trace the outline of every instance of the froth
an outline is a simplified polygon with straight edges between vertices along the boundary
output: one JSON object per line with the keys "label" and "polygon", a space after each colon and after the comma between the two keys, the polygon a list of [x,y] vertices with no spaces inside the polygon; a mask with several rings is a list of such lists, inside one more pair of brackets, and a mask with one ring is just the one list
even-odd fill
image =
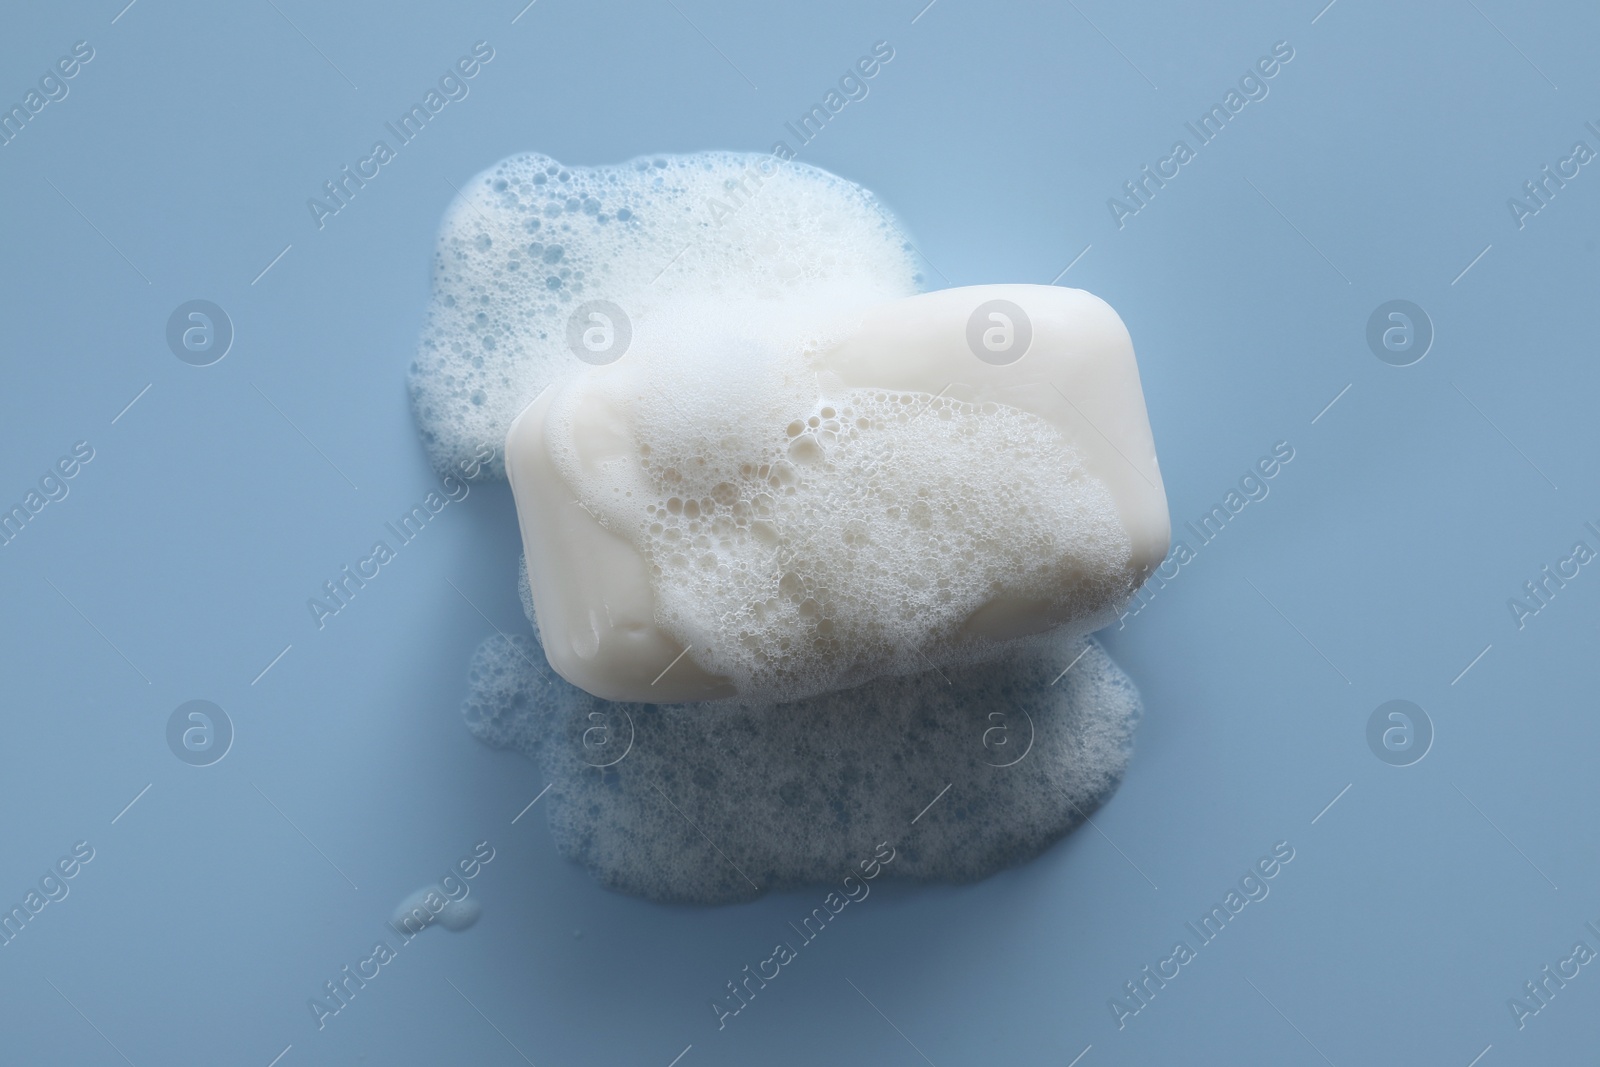
{"label": "froth", "polygon": [[476,898],[452,899],[438,885],[427,885],[416,890],[403,899],[392,914],[390,922],[396,929],[419,930],[436,923],[450,931],[459,932],[475,924],[481,914],[481,905]]}
{"label": "froth", "polygon": [[[1144,509],[1134,479],[1161,497],[1129,339],[1116,313],[1085,294],[951,291],[914,297],[921,283],[906,236],[867,190],[819,170],[753,154],[697,153],[584,170],[533,154],[508,159],[470,181],[444,218],[434,268],[434,295],[409,383],[417,419],[434,463],[449,470],[507,432],[526,552],[517,581],[534,636],[492,636],[474,654],[463,715],[477,738],[528,755],[552,787],[542,810],[562,851],[610,887],[664,901],[726,902],[828,878],[887,840],[899,847],[893,877],[967,881],[1032,857],[1091,814],[1114,790],[1128,760],[1141,705],[1135,687],[1085,631],[1106,623],[1166,540],[1164,498]],[[1029,302],[1037,337],[1030,367],[1054,366],[1063,402],[1113,435],[1095,436],[1025,394],[1047,380],[1010,381],[966,348],[967,300]],[[699,700],[656,686],[680,646],[701,677],[726,678],[742,703],[616,703],[574,686],[573,658],[645,671],[625,699]],[[601,299],[626,315],[631,346],[617,362],[595,367],[571,346],[574,312]],[[499,455],[484,474],[505,476]]]}
{"label": "froth", "polygon": [[[567,324],[575,308],[589,299],[606,299],[623,308],[634,327],[646,329],[656,310],[695,295],[783,300],[792,294],[831,290],[847,302],[866,303],[915,293],[920,280],[905,236],[870,192],[823,171],[763,154],[710,152],[642,158],[613,167],[569,168],[540,153],[511,157],[470,180],[445,215],[434,260],[433,297],[409,380],[414,410],[434,463],[441,471],[470,456],[478,440],[502,440],[515,415],[548,384],[585,367],[567,345]],[[504,477],[498,455],[484,473]]]}
{"label": "froth", "polygon": [[[547,441],[564,479],[601,525],[630,539],[647,561],[657,620],[706,672],[729,679],[743,697],[783,703],[879,677],[991,657],[1001,642],[968,622],[996,600],[1042,604],[1081,634],[1110,621],[1101,609],[1132,592],[1131,544],[1110,494],[1054,425],[1035,414],[998,403],[967,403],[925,392],[858,388],[820,392],[813,355],[827,340],[807,338],[791,302],[792,331],[751,309],[703,308],[663,317],[661,335],[647,357],[606,368],[581,390],[558,398],[546,422]],[[594,432],[596,409],[608,431],[631,442],[631,462],[584,462],[583,434]],[[742,318],[761,319],[760,329],[740,327]],[[722,316],[721,329],[708,327],[707,314]],[[826,301],[810,310],[821,319]]]}
{"label": "froth", "polygon": [[750,899],[766,891],[833,879],[884,840],[899,850],[889,876],[914,880],[971,881],[1032,858],[1088,817],[1113,793],[1127,765],[1142,705],[1132,683],[1095,642],[1053,634],[1034,639],[992,663],[872,682],[855,690],[816,697],[781,710],[720,705],[632,705],[600,701],[556,676],[534,640],[491,636],[474,654],[463,715],[473,734],[490,745],[517,749],[537,764],[551,792],[540,804],[560,850],[610,888],[658,900],[714,904]]}

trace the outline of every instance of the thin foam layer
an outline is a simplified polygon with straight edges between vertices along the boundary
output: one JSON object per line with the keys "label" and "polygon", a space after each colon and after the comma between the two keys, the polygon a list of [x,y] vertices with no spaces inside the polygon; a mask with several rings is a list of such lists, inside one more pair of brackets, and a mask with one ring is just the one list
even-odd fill
{"label": "thin foam layer", "polygon": [[1141,707],[1135,687],[1096,643],[1049,634],[993,663],[877,682],[781,708],[762,707],[616,704],[592,697],[554,674],[534,640],[521,636],[487,638],[473,656],[463,717],[475,736],[494,747],[516,749],[535,762],[552,788],[541,804],[560,851],[609,888],[663,902],[718,904],[751,899],[771,890],[832,880],[887,840],[899,853],[886,872],[900,879],[966,882],[1034,857],[1085,819],[1113,793],[1127,764]]}
{"label": "thin foam layer", "polygon": [[[472,456],[479,441],[502,441],[515,415],[549,384],[584,367],[567,342],[571,314],[585,301],[604,298],[623,309],[633,329],[645,328],[657,308],[669,307],[687,295],[783,298],[825,286],[847,302],[864,304],[916,293],[920,280],[906,237],[871,192],[819,169],[757,153],[707,152],[639,158],[618,166],[568,167],[536,152],[507,159],[468,181],[442,221],[433,267],[433,296],[409,380],[414,412],[435,467],[447,473]],[[496,456],[479,477],[504,477],[502,459]]]}

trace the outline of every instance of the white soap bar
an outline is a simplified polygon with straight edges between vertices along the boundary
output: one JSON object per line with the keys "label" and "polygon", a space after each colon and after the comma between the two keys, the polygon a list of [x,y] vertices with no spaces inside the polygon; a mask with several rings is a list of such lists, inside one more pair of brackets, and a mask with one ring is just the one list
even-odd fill
{"label": "white soap bar", "polygon": [[574,685],[608,700],[660,703],[730,698],[782,702],[894,675],[993,658],[1019,639],[1061,627],[1082,632],[1102,627],[1168,550],[1169,518],[1131,341],[1117,313],[1091,293],[1050,286],[1006,284],[944,290],[881,303],[837,321],[819,322],[818,308],[756,298],[675,304],[632,323],[632,344],[620,360],[560,377],[514,420],[506,440],[506,470],[515,495],[539,628],[551,666]]}

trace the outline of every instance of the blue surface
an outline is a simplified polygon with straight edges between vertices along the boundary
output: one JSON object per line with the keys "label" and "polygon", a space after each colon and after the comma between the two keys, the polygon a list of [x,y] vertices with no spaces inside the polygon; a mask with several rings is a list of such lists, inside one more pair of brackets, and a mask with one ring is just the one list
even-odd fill
{"label": "blue surface", "polygon": [[[1583,540],[1598,550],[1594,334],[1598,165],[1586,165],[1520,228],[1507,202],[1581,140],[1600,150],[1595,10],[1578,4],[1241,4],[1204,12],[1188,5],[894,3],[580,5],[564,0],[443,5],[135,2],[97,0],[11,10],[0,43],[0,98],[10,106],[80,39],[95,55],[0,153],[6,342],[0,374],[0,499],[9,507],[81,440],[95,455],[0,553],[6,733],[0,752],[0,901],[17,903],[79,840],[95,854],[0,954],[0,1061],[73,1064],[622,1063],[1007,1063],[1545,1064],[1586,1058],[1600,1037],[1600,973],[1585,965],[1520,1027],[1508,1001],[1600,928],[1594,647],[1600,580],[1586,565],[1520,628],[1506,602]],[[504,487],[475,487],[318,632],[304,603],[435,485],[411,423],[402,380],[420,325],[435,227],[456,183],[520,149],[583,164],[701,148],[765,149],[879,39],[895,58],[799,157],[869,186],[901,215],[941,284],[1060,280],[1106,297],[1134,335],[1178,537],[1281,440],[1295,457],[1166,587],[1105,643],[1141,686],[1148,709],[1130,776],[1090,829],[1031,864],[964,888],[881,887],[719,1032],[708,1002],[822,898],[818,889],[721,909],[665,908],[607,893],[557,856],[537,810],[511,822],[544,785],[528,760],[476,744],[457,717],[469,652],[492,627],[518,627],[515,523]],[[306,1001],[372,949],[394,904],[486,840],[496,852],[472,884],[485,916],[467,933],[424,932],[319,1031]],[[320,231],[305,203],[480,39],[496,58]],[[1106,203],[1282,40],[1294,58],[1120,230]],[[1283,840],[1295,859],[1123,1027],[1109,1006],[1246,872]],[[221,704],[237,730],[226,759],[197,769],[168,751],[167,718],[193,698]],[[192,298],[224,307],[237,333],[224,360],[194,368],[167,349],[167,317]],[[1437,333],[1424,360],[1396,368],[1367,348],[1367,317],[1393,298],[1420,304]],[[1392,698],[1420,704],[1436,733],[1422,761],[1397,768],[1368,749],[1367,719]]]}

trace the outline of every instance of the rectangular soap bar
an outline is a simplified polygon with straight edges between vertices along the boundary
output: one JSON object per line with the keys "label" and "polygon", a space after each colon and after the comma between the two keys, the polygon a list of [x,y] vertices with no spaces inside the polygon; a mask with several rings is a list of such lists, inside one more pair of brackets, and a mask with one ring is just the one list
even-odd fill
{"label": "rectangular soap bar", "polygon": [[1090,293],[1052,286],[1006,284],[949,289],[881,303],[822,329],[759,297],[635,323],[632,347],[618,363],[579,370],[546,389],[512,424],[505,445],[539,627],[551,666],[570,682],[604,699],[656,703],[724,699],[782,702],[894,675],[993,658],[1015,641],[1061,628],[1084,632],[1102,627],[1167,552],[1171,527],[1130,336],[1116,312]]}

